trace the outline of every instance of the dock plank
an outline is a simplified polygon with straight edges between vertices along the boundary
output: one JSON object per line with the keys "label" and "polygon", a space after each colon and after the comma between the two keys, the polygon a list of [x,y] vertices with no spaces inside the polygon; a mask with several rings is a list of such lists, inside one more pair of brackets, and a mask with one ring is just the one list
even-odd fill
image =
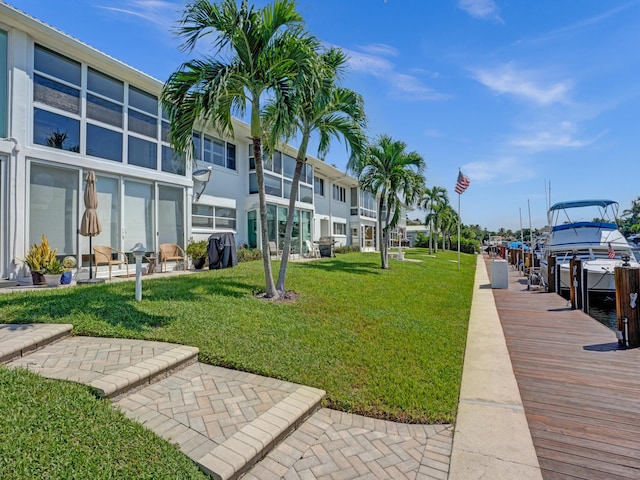
{"label": "dock plank", "polygon": [[509,267],[509,288],[492,290],[542,473],[545,480],[639,479],[640,472],[640,350],[620,347],[613,331],[582,312],[570,309],[565,299],[555,294],[527,290],[526,281],[520,272]]}

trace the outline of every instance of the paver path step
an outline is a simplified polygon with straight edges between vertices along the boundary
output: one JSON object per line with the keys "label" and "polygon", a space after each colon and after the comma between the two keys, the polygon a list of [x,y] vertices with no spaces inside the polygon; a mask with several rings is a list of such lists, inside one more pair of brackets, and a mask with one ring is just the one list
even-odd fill
{"label": "paver path step", "polygon": [[71,332],[71,325],[0,325],[0,360],[12,367],[24,367],[49,378],[70,380],[92,386],[98,394],[109,398],[126,415],[177,446],[214,479],[229,480],[243,476],[246,480],[367,478],[376,479],[447,479],[453,432],[452,425],[406,425],[320,408],[325,392],[315,388],[200,363],[196,360],[198,349],[169,343],[136,340],[84,337],[64,337]]}

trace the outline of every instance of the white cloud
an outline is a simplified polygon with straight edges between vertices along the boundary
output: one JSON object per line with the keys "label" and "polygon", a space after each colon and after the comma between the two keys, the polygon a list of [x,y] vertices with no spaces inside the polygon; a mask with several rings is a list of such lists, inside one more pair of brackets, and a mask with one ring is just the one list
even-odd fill
{"label": "white cloud", "polygon": [[521,70],[517,70],[511,62],[492,70],[488,69],[479,69],[474,71],[476,80],[491,89],[500,94],[509,94],[520,97],[541,105],[547,105],[555,103],[566,103],[568,94],[571,89],[571,83],[567,81],[553,82],[547,85],[543,85],[536,78],[540,75],[536,72]]}
{"label": "white cloud", "polygon": [[596,141],[607,132],[603,132],[592,138],[578,138],[578,127],[570,121],[563,121],[558,124],[552,129],[545,128],[513,139],[509,142],[512,146],[521,147],[534,151],[581,148],[592,144]]}
{"label": "white cloud", "polygon": [[174,2],[170,1],[156,0],[131,0],[123,3],[121,7],[115,6],[111,6],[97,5],[98,8],[141,18],[153,24],[160,29],[166,30],[172,27],[180,14],[180,6]]}
{"label": "white cloud", "polygon": [[485,20],[492,20],[500,23],[504,23],[499,14],[499,9],[493,0],[460,0],[458,4],[460,8],[472,16],[478,18]]}
{"label": "white cloud", "polygon": [[377,78],[387,83],[391,89],[390,93],[391,97],[412,100],[427,100],[434,101],[448,99],[448,95],[439,92],[426,85],[418,76],[398,72],[395,64],[384,57],[397,55],[397,51],[392,47],[381,44],[359,47],[360,52],[343,48],[349,57],[348,64],[350,72],[357,72]]}
{"label": "white cloud", "polygon": [[471,162],[464,165],[460,168],[470,180],[472,184],[475,182],[483,183],[499,179],[501,184],[513,183],[535,178],[536,172],[533,166],[515,157],[501,157],[493,159],[482,161]]}

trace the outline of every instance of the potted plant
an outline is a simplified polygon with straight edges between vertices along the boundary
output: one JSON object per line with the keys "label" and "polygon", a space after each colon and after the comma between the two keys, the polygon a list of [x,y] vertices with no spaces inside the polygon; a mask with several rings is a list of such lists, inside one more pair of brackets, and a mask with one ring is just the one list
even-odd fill
{"label": "potted plant", "polygon": [[42,272],[45,278],[46,285],[50,287],[56,286],[61,283],[61,277],[64,271],[64,267],[58,259],[55,257],[51,260],[43,267]]}
{"label": "potted plant", "polygon": [[56,259],[57,249],[51,249],[47,238],[43,233],[41,239],[41,244],[34,243],[22,261],[29,267],[34,285],[45,285],[45,280],[43,270],[52,260]]}
{"label": "potted plant", "polygon": [[198,269],[202,269],[206,262],[207,258],[208,241],[206,240],[194,241],[193,238],[190,238],[185,250],[187,255],[191,258],[194,268]]}

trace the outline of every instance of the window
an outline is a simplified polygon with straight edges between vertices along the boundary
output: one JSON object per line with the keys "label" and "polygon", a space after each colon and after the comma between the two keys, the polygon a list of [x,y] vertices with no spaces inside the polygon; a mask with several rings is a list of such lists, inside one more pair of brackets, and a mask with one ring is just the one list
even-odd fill
{"label": "window", "polygon": [[34,52],[34,67],[33,96],[34,102],[71,115],[70,117],[37,107],[34,108],[34,143],[54,148],[75,152],[80,152],[80,98],[81,64],[36,44]]}
{"label": "window", "polygon": [[89,67],[88,69],[87,84],[87,89],[102,96],[116,101],[122,104],[124,97],[124,83]]}
{"label": "window", "polygon": [[214,207],[208,205],[194,204],[192,207],[192,227],[195,228],[214,229]]}
{"label": "window", "polygon": [[61,80],[65,82],[79,87],[81,84],[81,67],[80,63],[52,51],[37,44],[34,51],[34,69],[47,75]]}
{"label": "window", "polygon": [[201,154],[202,144],[201,140],[201,136],[199,133],[195,132],[194,131],[192,140],[193,142],[193,158],[197,161],[202,159]]}
{"label": "window", "polygon": [[215,207],[215,228],[218,230],[223,229],[232,230],[236,230],[236,209],[220,207]]}
{"label": "window", "polygon": [[317,195],[324,196],[324,178],[314,177],[314,193]]}
{"label": "window", "polygon": [[87,95],[87,117],[91,119],[117,127],[122,128],[123,126],[123,110],[122,106],[89,93]]}
{"label": "window", "polygon": [[130,131],[155,139],[157,136],[157,122],[155,118],[145,114],[131,109],[129,109],[129,124],[128,126]]}
{"label": "window", "polygon": [[87,124],[87,155],[114,161],[122,162],[123,141],[123,137],[122,133],[118,132],[91,124]]}
{"label": "window", "polygon": [[232,170],[236,170],[236,148],[234,144],[228,143],[227,144],[227,149],[226,166],[227,168]]}
{"label": "window", "polygon": [[313,204],[313,191],[311,187],[304,185],[300,184],[299,188],[300,196],[300,201],[304,202],[305,203]]}
{"label": "window", "polygon": [[158,101],[156,97],[132,86],[129,89],[129,106],[157,117],[158,113]]}
{"label": "window", "polygon": [[52,80],[36,74],[34,76],[34,101],[74,114],[80,115],[80,90]]}
{"label": "window", "polygon": [[202,136],[198,131],[193,133],[194,158],[203,162],[227,168],[232,170],[236,170],[236,149],[235,145],[206,135]]}
{"label": "window", "polygon": [[334,199],[341,202],[346,202],[346,190],[344,187],[336,186],[338,185],[333,185],[333,199]]}
{"label": "window", "polygon": [[152,142],[137,138],[138,137],[128,136],[128,164],[153,169],[157,169],[157,144]]}
{"label": "window", "polygon": [[0,30],[0,138],[7,137],[8,106],[8,97],[7,80],[8,74],[7,51],[7,32]]}
{"label": "window", "polygon": [[32,163],[30,168],[29,211],[29,244],[40,243],[42,233],[47,236],[52,248],[58,248],[58,255],[77,255],[78,184],[79,180],[78,170],[52,167],[35,163]]}
{"label": "window", "polygon": [[342,236],[346,235],[346,223],[342,223],[334,222],[333,225],[333,235],[342,235]]}
{"label": "window", "polygon": [[80,152],[80,121],[76,120],[44,110],[38,108],[34,108],[34,143],[54,148],[75,152]]}
{"label": "window", "polygon": [[196,204],[194,204],[192,211],[192,226],[195,228],[222,230],[236,230],[236,209],[224,207]]}
{"label": "window", "polygon": [[185,161],[183,155],[176,154],[172,148],[164,145],[162,145],[162,171],[179,175],[185,175]]}
{"label": "window", "polygon": [[293,178],[294,173],[296,165],[296,159],[288,155],[283,154],[283,176],[290,179]]}

